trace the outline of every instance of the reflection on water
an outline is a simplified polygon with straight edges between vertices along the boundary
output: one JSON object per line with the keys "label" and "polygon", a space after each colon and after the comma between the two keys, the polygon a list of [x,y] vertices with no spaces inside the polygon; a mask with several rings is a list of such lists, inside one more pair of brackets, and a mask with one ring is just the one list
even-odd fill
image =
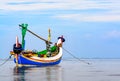
{"label": "reflection on water", "polygon": [[[87,65],[83,63],[76,61],[72,60],[70,61],[66,61],[66,60],[61,62],[61,64],[59,64],[59,66],[40,67],[14,67],[15,64],[11,61],[9,61],[4,65],[0,67],[0,81],[120,81],[120,59],[88,59],[87,61],[93,64],[89,65]],[[0,62],[3,63],[3,61]]]}
{"label": "reflection on water", "polygon": [[13,72],[14,77],[14,81],[39,81],[37,80],[46,81],[63,81],[61,80],[62,78],[62,71],[60,66],[54,66],[50,67],[52,66],[48,67],[29,67],[26,66],[22,67],[14,67]]}
{"label": "reflection on water", "polygon": [[13,72],[14,76],[14,81],[25,81],[25,67],[15,67],[14,70],[14,74]]}

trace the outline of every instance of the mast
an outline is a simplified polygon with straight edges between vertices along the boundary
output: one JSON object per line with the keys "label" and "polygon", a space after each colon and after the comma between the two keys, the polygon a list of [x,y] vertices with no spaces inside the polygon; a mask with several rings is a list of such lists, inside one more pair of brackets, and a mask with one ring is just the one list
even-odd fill
{"label": "mast", "polygon": [[[25,30],[27,31],[35,36],[40,39],[48,43],[52,44],[52,42],[50,42],[50,41],[43,38],[39,36],[30,30],[28,29]],[[19,25],[20,27],[24,29],[25,28],[21,25]]]}
{"label": "mast", "polygon": [[51,39],[51,33],[49,28],[48,33],[48,42],[46,42],[46,44],[47,56],[50,57],[51,55],[51,50],[50,45],[51,47],[50,43]]}

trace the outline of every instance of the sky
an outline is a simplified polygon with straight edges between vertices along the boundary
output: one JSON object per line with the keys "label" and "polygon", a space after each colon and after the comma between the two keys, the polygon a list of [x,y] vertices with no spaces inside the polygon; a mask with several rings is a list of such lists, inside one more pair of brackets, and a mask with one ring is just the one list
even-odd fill
{"label": "sky", "polygon": [[[48,30],[50,27],[51,31],[51,40],[53,43],[57,42],[57,37],[63,35],[66,40],[63,46],[63,47],[77,57],[82,58],[120,58],[120,1],[118,0],[0,0],[0,36],[1,38],[0,43],[1,47],[0,52],[0,58],[8,58],[10,54],[9,53],[12,49],[15,42],[15,37],[18,36],[19,38],[20,43],[21,41],[21,30],[20,30],[18,25],[23,23],[27,23],[29,25],[28,28],[30,30],[44,38],[47,39],[48,35]],[[45,49],[45,43],[34,36],[27,32],[26,37],[26,49],[30,49],[31,50],[35,49],[37,50],[41,50]],[[67,52],[63,50],[63,54],[64,58],[70,57],[70,56]]]}

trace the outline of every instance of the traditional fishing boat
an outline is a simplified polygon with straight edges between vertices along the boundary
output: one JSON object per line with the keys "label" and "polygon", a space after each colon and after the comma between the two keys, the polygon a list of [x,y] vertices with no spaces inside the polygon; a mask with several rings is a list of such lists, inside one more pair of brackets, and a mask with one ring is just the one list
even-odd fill
{"label": "traditional fishing boat", "polygon": [[[16,42],[13,46],[13,50],[9,52],[11,53],[10,54],[14,56],[14,61],[16,64],[16,66],[26,66],[30,65],[31,67],[31,65],[42,66],[46,66],[59,64],[61,62],[62,54],[62,45],[65,40],[63,37],[64,36],[58,37],[58,41],[53,45],[51,47],[52,42],[51,41],[51,33],[49,28],[48,40],[45,39],[32,32],[32,31],[27,28],[28,26],[28,24],[22,24],[20,25],[19,26],[22,32],[22,43],[19,43],[18,37],[16,37]],[[32,34],[42,40],[45,41],[46,45],[46,49],[41,51],[33,50],[25,50],[25,39],[26,31],[30,32]]]}

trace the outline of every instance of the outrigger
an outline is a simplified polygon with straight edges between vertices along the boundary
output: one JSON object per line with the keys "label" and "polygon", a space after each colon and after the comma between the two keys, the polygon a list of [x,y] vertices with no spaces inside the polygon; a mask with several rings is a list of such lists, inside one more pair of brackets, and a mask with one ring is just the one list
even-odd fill
{"label": "outrigger", "polygon": [[[51,33],[49,28],[49,31],[48,40],[45,39],[32,32],[32,31],[27,28],[28,26],[28,24],[23,24],[19,25],[19,26],[22,32],[22,45],[19,41],[17,36],[16,38],[16,42],[13,46],[13,50],[9,52],[11,53],[10,54],[14,56],[14,61],[16,64],[16,66],[26,66],[30,65],[31,67],[31,65],[42,66],[47,66],[59,64],[61,62],[62,54],[62,46],[64,41],[65,43],[65,39],[62,37],[64,36],[58,37],[58,41],[52,46],[50,45],[52,44],[51,39]],[[46,43],[46,49],[41,51],[31,50],[32,51],[25,50],[25,39],[26,31],[27,31],[37,37],[42,40]]]}

